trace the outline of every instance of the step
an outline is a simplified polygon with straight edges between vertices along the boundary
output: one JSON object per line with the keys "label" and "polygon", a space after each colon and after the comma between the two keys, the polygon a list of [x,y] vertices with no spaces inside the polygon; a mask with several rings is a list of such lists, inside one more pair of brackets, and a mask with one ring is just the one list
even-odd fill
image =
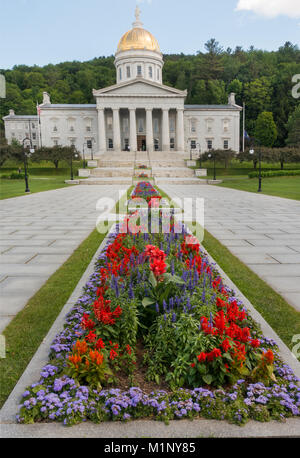
{"label": "step", "polygon": [[164,168],[162,167],[158,168],[152,167],[152,172],[153,176],[158,177],[176,177],[180,178],[187,177],[195,177],[195,174],[193,170],[187,168],[179,167],[174,167]]}
{"label": "step", "polygon": [[134,172],[134,171],[133,167],[114,167],[112,168],[106,167],[107,168],[99,168],[93,169],[92,168],[90,176],[91,178],[98,177],[121,177],[119,176],[126,177],[132,177]]}
{"label": "step", "polygon": [[131,167],[133,168],[134,164],[134,161],[126,160],[122,160],[124,159],[120,160],[105,160],[107,161],[99,160],[98,163],[98,168],[111,168],[122,167],[126,168]]}
{"label": "step", "polygon": [[155,179],[156,186],[157,185],[167,184],[186,185],[205,185],[207,184],[206,180],[201,180],[197,178],[185,178],[165,177],[159,177]]}
{"label": "step", "polygon": [[104,177],[100,178],[94,177],[95,178],[90,178],[82,180],[78,180],[80,185],[107,185],[111,184],[114,185],[124,185],[131,186],[132,184],[132,178],[126,177]]}

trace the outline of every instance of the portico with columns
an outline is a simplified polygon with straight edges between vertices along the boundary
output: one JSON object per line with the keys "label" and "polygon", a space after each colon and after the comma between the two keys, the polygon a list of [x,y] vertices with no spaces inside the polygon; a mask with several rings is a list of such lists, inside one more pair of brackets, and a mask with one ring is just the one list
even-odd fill
{"label": "portico with columns", "polygon": [[100,154],[107,151],[171,151],[184,151],[184,102],[186,95],[186,91],[182,91],[145,80],[137,79],[127,83],[119,84],[93,92],[97,102],[98,122],[98,139]]}

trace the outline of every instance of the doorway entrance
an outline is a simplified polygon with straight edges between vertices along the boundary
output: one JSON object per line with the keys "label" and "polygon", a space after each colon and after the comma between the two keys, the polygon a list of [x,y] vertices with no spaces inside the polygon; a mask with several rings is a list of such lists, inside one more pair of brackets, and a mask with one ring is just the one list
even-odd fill
{"label": "doorway entrance", "polygon": [[146,136],[138,135],[137,138],[137,150],[140,151],[146,151]]}

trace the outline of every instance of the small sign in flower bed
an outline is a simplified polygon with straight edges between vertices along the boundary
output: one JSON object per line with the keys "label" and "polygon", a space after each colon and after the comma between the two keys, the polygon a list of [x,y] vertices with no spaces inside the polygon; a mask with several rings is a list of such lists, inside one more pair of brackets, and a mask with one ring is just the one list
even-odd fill
{"label": "small sign in flower bed", "polygon": [[[49,363],[42,369],[39,380],[31,385],[24,394],[18,417],[20,423],[60,421],[68,426],[89,420],[94,422],[148,418],[167,422],[171,419],[202,418],[224,420],[241,425],[252,419],[260,421],[279,420],[300,415],[300,390],[297,379],[290,368],[281,360],[275,342],[263,336],[260,330],[234,292],[224,284],[216,268],[208,259],[197,240],[187,232],[184,226],[171,217],[169,233],[155,233],[128,230],[133,213],[108,236],[106,246],[97,261],[94,272],[85,287],[82,295],[67,316],[64,328],[51,345]],[[159,194],[149,183],[139,183],[133,193],[133,198],[145,198],[151,208],[156,207]]]}

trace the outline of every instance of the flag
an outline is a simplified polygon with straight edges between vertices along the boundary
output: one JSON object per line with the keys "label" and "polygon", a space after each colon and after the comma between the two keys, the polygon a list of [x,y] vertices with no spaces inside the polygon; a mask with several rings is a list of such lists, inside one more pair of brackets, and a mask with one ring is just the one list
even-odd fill
{"label": "flag", "polygon": [[39,105],[37,102],[37,107],[36,105],[38,116],[40,117],[41,110]]}
{"label": "flag", "polygon": [[250,138],[246,130],[244,130],[244,138],[249,139],[250,139]]}

